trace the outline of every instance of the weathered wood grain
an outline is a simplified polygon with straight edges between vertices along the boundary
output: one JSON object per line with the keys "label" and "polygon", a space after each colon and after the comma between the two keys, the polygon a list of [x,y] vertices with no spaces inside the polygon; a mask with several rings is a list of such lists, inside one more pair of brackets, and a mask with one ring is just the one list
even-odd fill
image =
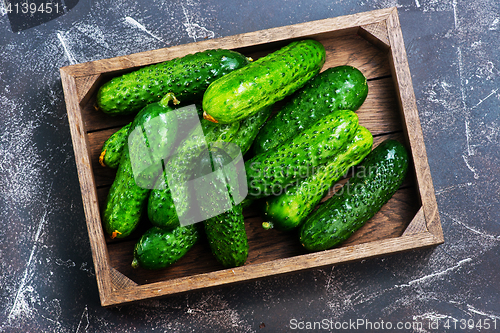
{"label": "weathered wood grain", "polygon": [[391,47],[390,42],[388,35],[387,26],[385,21],[381,21],[375,23],[364,25],[359,28],[358,34],[375,45],[385,50]]}
{"label": "weathered wood grain", "polygon": [[107,304],[107,299],[112,293],[111,288],[112,278],[110,274],[109,258],[104,236],[102,229],[96,188],[91,165],[91,161],[86,131],[82,116],[78,98],[78,88],[73,77],[72,77],[62,68],[60,72],[63,86],[66,103],[68,118],[75,155],[77,169],[82,195],[83,205],[87,223],[87,228],[89,236],[96,275],[97,283],[99,288],[101,303]]}
{"label": "weathered wood grain", "polygon": [[396,8],[387,18],[387,23],[388,33],[391,45],[391,54],[389,58],[394,79],[403,123],[403,127],[406,133],[412,153],[416,178],[423,206],[424,215],[427,221],[427,228],[436,238],[436,243],[441,243],[444,241],[431,174],[427,159],[427,155],[421,127],[408,63],[402,34]]}

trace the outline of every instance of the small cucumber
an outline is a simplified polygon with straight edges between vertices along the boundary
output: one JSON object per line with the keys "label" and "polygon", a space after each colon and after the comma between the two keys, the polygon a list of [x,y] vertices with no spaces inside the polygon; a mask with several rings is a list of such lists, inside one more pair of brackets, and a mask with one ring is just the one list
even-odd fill
{"label": "small cucumber", "polygon": [[325,116],[291,140],[273,149],[252,158],[245,163],[247,174],[249,196],[255,199],[271,195],[281,194],[287,187],[301,179],[305,178],[314,172],[315,168],[326,163],[340,152],[343,147],[354,137],[358,126],[358,117],[354,112],[347,110],[341,110]]}
{"label": "small cucumber", "polygon": [[276,230],[286,231],[294,229],[300,225],[316,206],[332,186],[353,166],[361,162],[367,154],[371,151],[373,143],[373,138],[370,132],[364,126],[358,126],[357,132],[352,140],[327,164],[317,169],[315,173],[310,176],[296,185],[288,188],[286,192],[278,196],[270,196],[266,198],[263,207],[265,218],[269,223],[264,226],[271,224]]}
{"label": "small cucumber", "polygon": [[185,227],[179,226],[172,230],[166,230],[157,227],[153,227],[146,231],[135,245],[134,252],[134,257],[132,263],[133,268],[139,267],[152,270],[162,269],[172,265],[185,255],[200,238],[200,234],[196,225],[189,225]]}
{"label": "small cucumber", "polygon": [[216,259],[226,268],[244,265],[248,256],[249,250],[248,242],[245,227],[241,204],[237,204],[231,209],[219,215],[204,221],[205,231],[212,252]]}
{"label": "small cucumber", "polygon": [[[109,167],[117,170],[128,136],[128,132],[132,122],[129,123],[110,136],[103,145],[99,159],[99,163],[104,167]],[[192,120],[191,113],[187,112],[176,112],[178,127],[181,131],[192,125]],[[201,120],[203,111],[202,112],[201,104],[195,104],[196,110]],[[149,107],[166,107],[159,102],[150,104]],[[177,107],[182,108],[181,103]]]}
{"label": "small cucumber", "polygon": [[[128,236],[135,228],[140,220],[142,212],[148,197],[150,187],[144,186],[144,183],[152,183],[161,171],[161,159],[168,154],[175,140],[177,132],[177,120],[171,107],[159,107],[149,105],[139,112],[130,126],[128,137],[116,175],[107,197],[103,215],[104,228],[111,238],[122,238]],[[153,122],[155,126],[150,126]],[[168,99],[172,97],[168,95]]]}
{"label": "small cucumber", "polygon": [[255,140],[253,147],[255,154],[260,154],[287,141],[325,115],[334,111],[344,109],[356,111],[366,99],[368,92],[367,78],[357,69],[350,66],[340,66],[327,69],[306,83],[300,90],[296,92],[280,111],[272,118],[266,124]]}
{"label": "small cucumber", "polygon": [[310,79],[320,72],[326,58],[325,49],[321,43],[314,40],[304,40],[291,43],[277,51],[260,58],[246,66],[226,75],[210,84],[203,96],[204,118],[217,123],[229,123],[243,119],[257,112],[264,107],[271,105],[296,91],[300,88]]}
{"label": "small cucumber", "polygon": [[107,139],[103,145],[99,159],[99,163],[104,167],[109,167],[113,169],[117,169],[128,137],[128,133],[131,123],[129,123],[114,133]]}
{"label": "small cucumber", "polygon": [[197,179],[196,188],[196,195],[202,215],[208,217],[204,222],[205,231],[213,254],[218,261],[226,268],[240,266],[246,262],[249,248],[247,238],[241,204],[236,204],[234,195],[238,190],[239,181],[244,180],[239,177],[237,170],[230,165],[232,158],[222,149],[213,147],[208,150],[209,154],[202,154],[195,175]]}
{"label": "small cucumber", "polygon": [[100,87],[97,96],[97,106],[105,113],[111,115],[122,115],[136,112],[148,104],[159,101],[166,93],[173,93],[182,103],[200,99],[210,83],[228,73],[248,64],[248,59],[239,53],[231,50],[218,49],[200,52],[173,59],[162,63],[147,66],[137,70],[112,79]]}
{"label": "small cucumber", "polygon": [[186,197],[182,200],[178,200],[177,205],[174,203],[173,194],[178,198],[189,195],[189,190],[186,188],[188,179],[192,178],[193,169],[195,165],[193,162],[207,146],[210,142],[230,142],[239,130],[239,122],[223,125],[215,124],[204,119],[201,119],[201,126],[196,126],[184,139],[178,146],[171,158],[167,162],[164,169],[169,172],[169,177],[165,171],[158,181],[158,185],[151,191],[148,202],[148,216],[150,221],[156,226],[168,229],[174,228],[179,225],[179,216],[181,216],[190,210],[189,204],[190,200]]}
{"label": "small cucumber", "polygon": [[408,167],[408,155],[403,145],[396,140],[386,140],[374,149],[365,159],[357,172],[344,187],[340,188],[340,193],[327,200],[305,220],[300,231],[300,241],[307,250],[314,251],[325,250],[340,244],[348,238],[378,212],[381,208],[396,192],[404,180]]}

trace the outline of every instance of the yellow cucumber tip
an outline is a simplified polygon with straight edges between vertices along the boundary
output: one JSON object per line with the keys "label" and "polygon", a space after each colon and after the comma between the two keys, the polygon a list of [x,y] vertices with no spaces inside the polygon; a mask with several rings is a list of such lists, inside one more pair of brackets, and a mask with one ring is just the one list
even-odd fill
{"label": "yellow cucumber tip", "polygon": [[100,165],[104,166],[102,167],[106,167],[106,166],[104,162],[104,158],[107,150],[108,149],[103,150],[99,157],[99,161]]}
{"label": "yellow cucumber tip", "polygon": [[204,111],[203,114],[204,119],[205,119],[214,123],[218,123],[218,121],[210,115],[205,112],[207,111]]}

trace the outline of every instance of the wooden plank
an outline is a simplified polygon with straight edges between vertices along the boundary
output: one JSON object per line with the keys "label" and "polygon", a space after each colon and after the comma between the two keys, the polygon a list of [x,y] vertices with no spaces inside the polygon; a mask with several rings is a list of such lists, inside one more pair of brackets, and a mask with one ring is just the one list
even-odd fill
{"label": "wooden plank", "polygon": [[410,236],[419,233],[427,232],[428,230],[426,224],[425,216],[424,215],[423,208],[421,207],[413,219],[405,230],[403,234],[403,236]]}
{"label": "wooden plank", "polygon": [[114,133],[122,127],[117,127],[110,129],[94,132],[88,134],[89,147],[95,181],[98,188],[111,185],[115,177],[116,170],[109,167],[103,167],[99,162],[99,157],[101,153],[102,147],[105,141]]}
{"label": "wooden plank", "polygon": [[145,299],[227,284],[245,281],[313,268],[322,267],[340,263],[345,263],[357,260],[375,257],[392,253],[396,253],[435,245],[433,236],[429,233],[423,233],[409,237],[400,237],[359,244],[318,252],[251,265],[200,274],[156,282],[149,281],[142,285],[115,293],[102,305],[107,306],[126,303],[140,299]]}
{"label": "wooden plank", "polygon": [[374,135],[379,135],[392,132],[400,131],[403,129],[399,112],[399,108],[397,104],[397,97],[393,82],[391,78],[377,80],[368,82],[369,91],[366,100],[356,112],[358,115],[360,124],[365,127]]}
{"label": "wooden plank", "polygon": [[434,189],[427,158],[426,150],[421,127],[408,63],[398,16],[395,8],[387,20],[390,43],[392,44],[390,60],[394,79],[396,83],[396,89],[404,127],[411,149],[416,177],[428,230],[436,237],[436,243],[443,243],[444,239],[437,206]]}
{"label": "wooden plank", "polygon": [[375,45],[382,49],[386,49],[390,48],[390,43],[388,35],[387,26],[385,21],[378,22],[362,26],[359,29],[358,34]]}
{"label": "wooden plank", "polygon": [[123,126],[133,120],[134,115],[120,116],[111,116],[106,114],[101,111],[96,109],[95,94],[89,100],[82,108],[82,117],[84,121],[87,131],[90,132]]}
{"label": "wooden plank", "polygon": [[349,65],[358,68],[368,80],[387,76],[391,74],[390,67],[387,57],[387,51],[379,49],[373,45],[364,38],[356,34],[352,34],[335,38],[316,38],[324,45],[327,55],[326,60],[322,70],[333,67],[344,65]]}
{"label": "wooden plank", "polygon": [[81,188],[85,217],[86,215],[87,226],[98,286],[100,294],[101,304],[107,303],[107,298],[111,293],[111,280],[109,274],[109,257],[101,226],[101,222],[96,189],[92,171],[88,141],[82,117],[79,106],[78,95],[74,78],[67,74],[63,68],[60,72],[63,86],[67,109],[68,118],[76,161],[77,170]]}
{"label": "wooden plank", "polygon": [[98,87],[101,80],[100,79],[102,76],[99,74],[92,75],[80,77],[75,77],[75,84],[77,88],[78,100],[81,105],[85,105],[94,93]]}

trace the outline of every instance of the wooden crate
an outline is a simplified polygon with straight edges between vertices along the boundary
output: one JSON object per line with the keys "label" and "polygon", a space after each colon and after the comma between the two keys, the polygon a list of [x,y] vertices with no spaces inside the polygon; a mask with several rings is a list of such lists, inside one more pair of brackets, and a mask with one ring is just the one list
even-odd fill
{"label": "wooden crate", "polygon": [[[68,66],[60,69],[91,247],[102,306],[107,306],[254,279],[436,245],[444,241],[430,173],[399,21],[396,8],[380,10],[281,27],[124,56]],[[308,254],[299,243],[297,234],[262,230],[262,220],[258,213],[249,209],[244,212],[250,249],[248,261],[244,266],[226,270],[212,257],[207,241],[202,241],[195,245],[184,258],[171,267],[158,271],[131,268],[133,246],[140,235],[149,225],[145,220],[142,227],[127,240],[110,240],[102,230],[100,209],[114,177],[114,172],[99,165],[97,161],[102,144],[111,134],[130,121],[131,117],[111,118],[94,109],[96,91],[101,84],[112,77],[139,67],[164,61],[198,51],[215,48],[233,49],[255,59],[277,49],[293,40],[311,38],[322,42],[327,52],[326,62],[323,69],[346,64],[359,68],[369,81],[369,94],[364,104],[357,112],[361,124],[373,133],[376,145],[387,138],[398,138],[411,152],[412,164],[406,181],[390,201],[369,221],[339,248]]]}

